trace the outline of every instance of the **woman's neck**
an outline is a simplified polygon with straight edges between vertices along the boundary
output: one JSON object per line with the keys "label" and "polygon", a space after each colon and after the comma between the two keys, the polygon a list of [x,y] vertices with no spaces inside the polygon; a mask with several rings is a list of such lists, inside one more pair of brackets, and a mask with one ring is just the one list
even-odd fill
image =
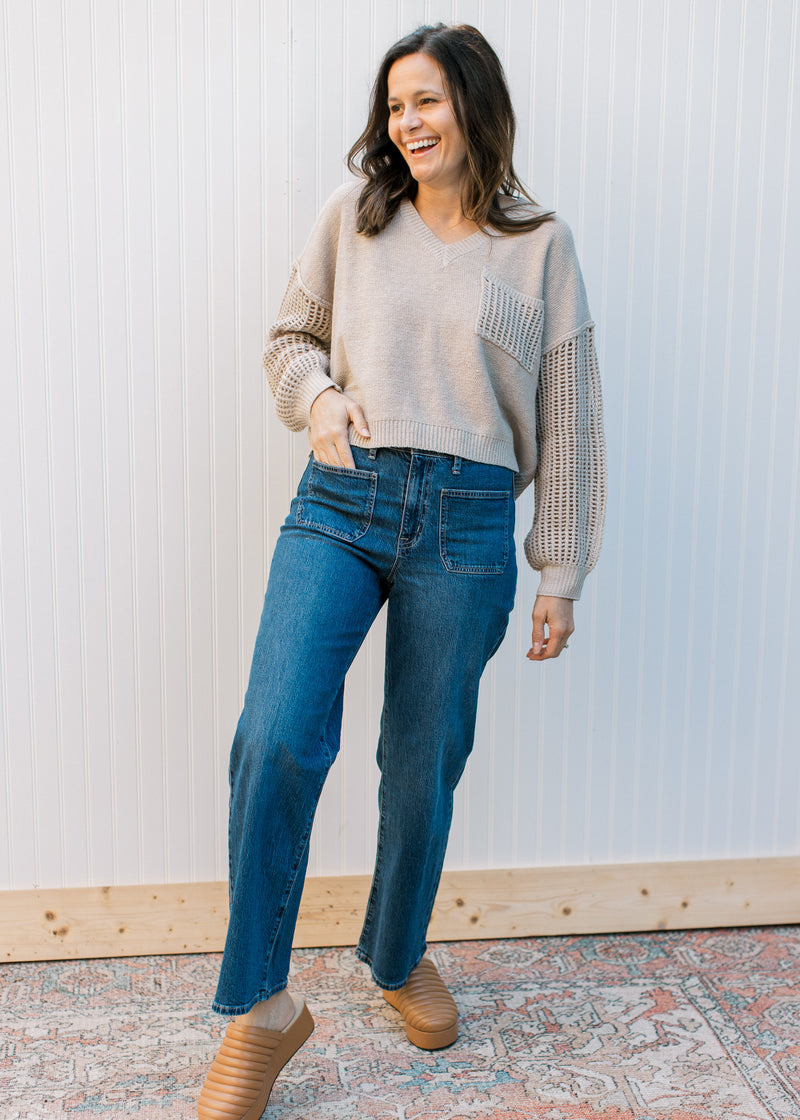
{"label": "woman's neck", "polygon": [[455,191],[437,191],[420,184],[413,203],[418,213],[424,222],[438,238],[444,242],[456,242],[469,236],[480,228],[476,223],[464,217],[461,201],[460,193]]}

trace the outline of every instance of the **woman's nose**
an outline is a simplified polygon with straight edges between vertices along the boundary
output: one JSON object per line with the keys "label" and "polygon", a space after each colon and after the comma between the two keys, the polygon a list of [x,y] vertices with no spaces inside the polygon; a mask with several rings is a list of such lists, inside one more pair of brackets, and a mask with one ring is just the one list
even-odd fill
{"label": "woman's nose", "polygon": [[402,124],[405,129],[409,131],[418,126],[420,122],[419,114],[415,106],[409,106],[404,111]]}

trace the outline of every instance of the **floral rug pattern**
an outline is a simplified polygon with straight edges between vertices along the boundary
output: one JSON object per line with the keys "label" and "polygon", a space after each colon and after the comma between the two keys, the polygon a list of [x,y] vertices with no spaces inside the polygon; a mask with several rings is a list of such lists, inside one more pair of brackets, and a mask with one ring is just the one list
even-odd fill
{"label": "floral rug pattern", "polygon": [[[432,944],[430,952],[454,993],[461,1015],[461,1034],[454,1047],[434,1053],[421,1052],[407,1042],[399,1015],[383,999],[349,949],[299,950],[294,957],[292,988],[305,996],[316,1021],[316,1031],[279,1077],[264,1116],[269,1120],[715,1120],[800,1120],[800,926],[774,928]],[[226,1022],[207,1009],[216,983],[219,955],[0,965],[0,1118],[14,1120],[68,1116],[78,1120],[128,1116],[141,1120],[194,1117],[199,1089]]]}

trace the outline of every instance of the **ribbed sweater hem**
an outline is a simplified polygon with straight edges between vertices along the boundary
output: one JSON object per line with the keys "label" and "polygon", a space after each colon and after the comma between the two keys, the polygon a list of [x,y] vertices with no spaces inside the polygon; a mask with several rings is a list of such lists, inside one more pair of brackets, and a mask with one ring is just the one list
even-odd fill
{"label": "ribbed sweater hem", "polygon": [[512,443],[460,429],[428,424],[412,420],[369,418],[368,423],[372,438],[366,439],[350,425],[348,438],[350,443],[363,448],[378,447],[412,448],[457,456],[466,459],[507,468],[516,473],[518,469]]}

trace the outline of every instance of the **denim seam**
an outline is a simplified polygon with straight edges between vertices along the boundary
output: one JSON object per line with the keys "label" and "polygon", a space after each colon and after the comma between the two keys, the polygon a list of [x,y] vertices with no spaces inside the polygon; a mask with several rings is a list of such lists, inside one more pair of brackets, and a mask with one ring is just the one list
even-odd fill
{"label": "denim seam", "polygon": [[[429,926],[437,892],[441,881],[441,870],[433,885],[427,901],[425,912],[427,916],[425,923],[425,929],[426,933]],[[448,817],[444,832],[445,837],[448,837],[452,823],[453,809],[453,789],[451,789],[451,795],[449,805]],[[427,942],[425,937],[423,937],[423,946],[421,958],[427,948]],[[445,839],[445,848],[447,843]]]}
{"label": "denim seam", "polygon": [[407,469],[405,486],[403,496],[403,503],[399,520],[399,530],[394,560],[385,578],[388,582],[392,582],[404,552],[402,532],[406,514],[411,480],[411,473],[413,465],[413,451]]}
{"label": "denim seam", "polygon": [[[424,529],[427,510],[430,485],[430,474],[435,464],[431,456],[421,457],[412,451],[411,463],[409,471],[409,482],[415,463],[415,458],[420,464],[421,470],[416,471],[419,475],[419,485],[421,489],[420,508],[413,537],[405,538],[401,537],[400,542],[401,554],[408,555],[418,543]],[[405,515],[406,502],[404,496],[403,518],[401,522],[401,533]]]}
{"label": "denim seam", "polygon": [[413,538],[408,539],[402,549],[403,555],[408,555],[417,545],[422,535],[426,521],[430,494],[430,475],[435,462],[428,456],[427,460],[423,462],[423,469],[421,481],[422,493],[420,504],[420,509],[416,531]]}
{"label": "denim seam", "polygon": [[[367,902],[362,930],[357,948],[357,953],[366,940],[372,927],[374,914],[373,905],[378,892],[381,876],[383,856],[383,843],[385,832],[385,815],[383,811],[383,787],[381,782],[379,788],[378,809],[379,823],[376,852],[376,858],[369,897]],[[381,736],[380,744],[381,750],[383,741]]]}

